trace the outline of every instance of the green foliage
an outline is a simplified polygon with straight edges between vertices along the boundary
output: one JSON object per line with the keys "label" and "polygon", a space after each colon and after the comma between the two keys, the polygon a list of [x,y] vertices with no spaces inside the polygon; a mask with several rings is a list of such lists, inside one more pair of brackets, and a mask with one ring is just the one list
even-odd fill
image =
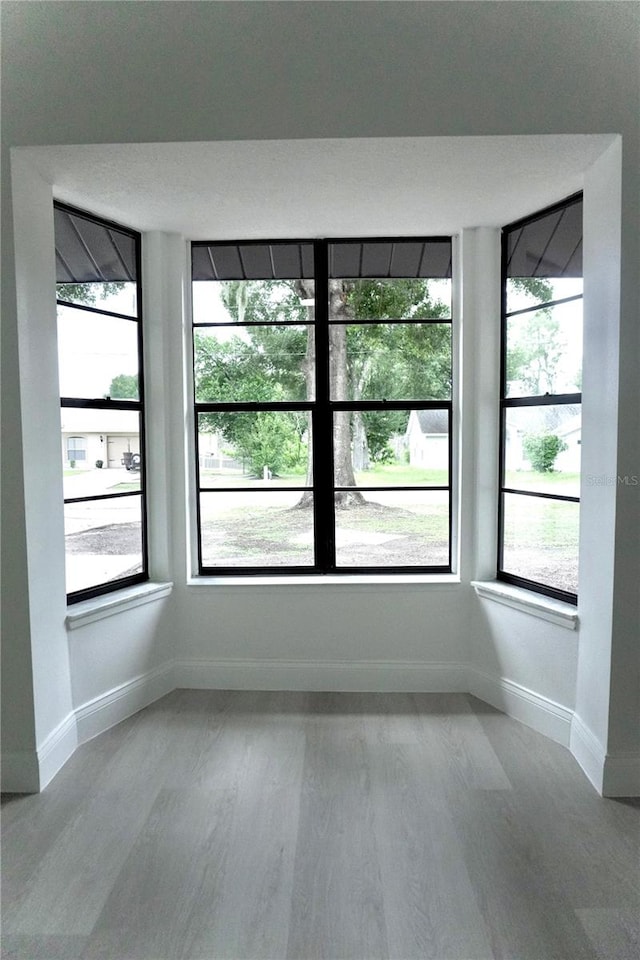
{"label": "green foliage", "polygon": [[347,349],[350,379],[353,398],[369,397],[392,399],[417,398],[449,398],[451,388],[451,333],[449,324],[401,325],[384,324],[385,320],[447,319],[450,315],[450,305],[431,299],[428,281],[419,279],[397,279],[391,280],[370,279],[350,281],[343,283],[345,304],[356,320],[381,320],[380,324],[354,325],[347,328]]}
{"label": "green foliage", "polygon": [[302,415],[291,412],[259,411],[255,412],[228,412],[204,414],[200,418],[199,429],[220,433],[231,446],[233,454],[244,461],[245,467],[251,475],[261,477],[265,466],[275,475],[283,472],[305,470],[307,449],[305,441],[306,421]]}
{"label": "green foliage", "polygon": [[137,400],[139,396],[138,389],[138,379],[137,375],[121,374],[112,379],[109,389],[106,395],[112,399],[130,399]]}
{"label": "green foliage", "polygon": [[[519,384],[523,391],[532,395],[542,395],[553,392],[557,372],[566,351],[566,345],[561,337],[560,322],[551,309],[542,305],[541,309],[514,318],[508,322],[506,370],[506,381]],[[532,305],[546,303],[554,298],[553,286],[548,280],[541,278],[513,278],[508,281],[510,289],[528,295]]]}
{"label": "green foliage", "polygon": [[507,361],[507,381],[518,382],[526,392],[535,395],[542,395],[548,392],[553,392],[557,371],[565,353],[566,347],[560,336],[560,326],[559,321],[550,310],[543,309],[517,319],[517,327],[509,323]]}
{"label": "green foliage", "polygon": [[[265,402],[282,400],[290,396],[283,385],[283,380],[289,379],[291,389],[300,390],[300,373],[290,369],[283,371],[287,376],[280,377],[277,370],[287,352],[274,359],[273,353],[267,354],[258,349],[255,343],[247,342],[236,335],[223,342],[196,332],[194,344],[196,391],[199,400]],[[305,435],[307,428],[306,416],[302,413],[285,411],[231,412],[200,415],[199,429],[221,434],[245,463],[250,473],[261,477],[265,466],[274,474],[287,470],[299,469],[306,459]],[[282,332],[285,340],[290,337],[291,327],[279,331],[269,331],[277,336]]]}
{"label": "green foliage", "polygon": [[421,279],[364,279],[345,282],[345,301],[355,319],[408,320],[442,318],[446,320],[450,315],[450,305],[431,299],[428,281]]}
{"label": "green foliage", "polygon": [[93,282],[89,283],[57,283],[56,294],[59,300],[91,306],[108,297],[116,294],[125,288],[125,282]]}
{"label": "green foliage", "polygon": [[[300,301],[308,295],[307,285],[297,281],[231,281],[220,284],[221,298],[232,321],[242,325],[242,334],[228,335],[228,328],[213,336],[197,331],[193,342],[196,394],[198,401],[234,402],[305,401],[311,384],[308,366],[313,351],[312,313]],[[381,320],[378,324],[348,325],[346,355],[338,360],[347,366],[350,398],[449,398],[451,389],[451,337],[449,324],[427,324],[421,327],[385,324],[388,319],[449,318],[449,306],[431,299],[427,280],[339,280],[346,318]],[[220,432],[258,476],[266,464],[274,473],[284,469],[298,469],[306,456],[307,419],[303,414],[226,412],[201,416],[200,428]],[[389,462],[393,457],[388,438],[406,429],[407,411],[367,411],[362,418],[372,462]],[[336,460],[352,458],[350,448],[335,451]],[[285,321],[298,326],[277,327],[272,324]]]}
{"label": "green foliage", "polygon": [[370,456],[373,463],[391,463],[395,458],[388,442],[390,437],[396,434],[404,434],[408,421],[408,412],[400,410],[375,410],[363,412],[363,416]]}
{"label": "green foliage", "polygon": [[508,282],[511,289],[528,295],[536,302],[541,303],[545,303],[553,300],[553,285],[547,279],[532,277],[526,277],[522,278],[510,278]]}
{"label": "green foliage", "polygon": [[293,322],[305,324],[308,318],[307,308],[302,305],[295,281],[268,281],[227,281],[220,284],[222,300],[232,319],[239,323],[268,323]]}
{"label": "green foliage", "polygon": [[261,476],[265,465],[274,475],[288,469],[293,469],[299,466],[303,452],[301,438],[296,432],[296,425],[290,416],[271,411],[262,411],[244,416],[240,429],[237,431],[236,442],[243,456],[248,462],[250,474]]}
{"label": "green foliage", "polygon": [[531,433],[524,436],[523,447],[525,456],[534,470],[543,473],[552,472],[557,456],[567,448],[567,444],[554,434]]}

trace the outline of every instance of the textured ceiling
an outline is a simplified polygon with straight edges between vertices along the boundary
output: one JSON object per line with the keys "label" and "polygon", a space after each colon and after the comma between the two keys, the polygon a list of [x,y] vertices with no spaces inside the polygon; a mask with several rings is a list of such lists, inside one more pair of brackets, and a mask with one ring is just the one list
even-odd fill
{"label": "textured ceiling", "polygon": [[52,185],[56,198],[137,229],[175,232],[194,240],[370,236],[448,235],[473,226],[501,226],[580,190],[584,173],[614,139],[609,135],[569,135],[559,136],[355,139],[59,146],[16,148],[23,158],[34,165]]}

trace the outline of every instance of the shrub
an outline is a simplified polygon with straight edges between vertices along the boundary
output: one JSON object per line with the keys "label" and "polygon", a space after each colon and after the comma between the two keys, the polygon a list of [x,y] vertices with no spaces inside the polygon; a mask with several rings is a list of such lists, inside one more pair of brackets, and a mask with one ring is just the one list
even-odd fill
{"label": "shrub", "polygon": [[523,442],[524,455],[536,472],[553,472],[556,457],[563,451],[567,449],[567,444],[556,435],[550,434],[535,433],[525,435]]}

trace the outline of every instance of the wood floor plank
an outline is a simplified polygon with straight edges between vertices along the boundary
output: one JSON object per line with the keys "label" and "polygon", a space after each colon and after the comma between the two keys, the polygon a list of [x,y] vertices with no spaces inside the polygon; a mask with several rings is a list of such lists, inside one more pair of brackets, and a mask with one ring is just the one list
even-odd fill
{"label": "wood floor plank", "polygon": [[640,912],[611,908],[595,909],[591,908],[576,911],[579,918],[597,953],[599,960],[636,960],[640,955]]}
{"label": "wood floor plank", "polygon": [[178,690],[82,748],[41,796],[10,799],[4,806],[3,911],[4,954],[12,960],[109,960],[377,960],[636,960],[639,877],[640,801],[601,800],[566,750],[465,694],[405,695]]}
{"label": "wood floor plank", "polygon": [[13,888],[9,902],[4,904],[3,925],[6,932],[18,934],[85,935],[90,933],[118,874],[149,813],[164,778],[167,758],[180,743],[180,734],[170,722],[160,722],[158,709],[141,714],[118,750],[106,767],[103,781],[104,789],[85,803],[78,804],[76,813],[50,845],[37,868],[24,885]]}
{"label": "wood floor plank", "polygon": [[462,846],[464,859],[489,936],[493,957],[526,960],[597,960],[593,949],[553,873],[547,870],[539,854],[538,838],[519,818],[518,798],[510,791],[474,791],[460,796],[451,813]]}
{"label": "wood floor plank", "polygon": [[82,960],[123,957],[174,960],[182,955],[184,939],[188,934],[194,909],[205,896],[210,909],[214,910],[230,851],[228,839],[236,797],[235,788],[198,791],[161,790],[125,864],[113,884],[113,888],[84,951]]}
{"label": "wood floor plank", "polygon": [[[504,722],[504,715],[488,713],[482,708],[482,716],[492,718],[485,726],[514,786],[520,825],[536,837],[537,853],[549,873],[556,878],[568,903],[575,908],[601,907],[622,908],[640,914],[640,801],[603,799],[597,795],[568,751],[521,724]],[[617,882],[610,882],[613,872]]]}
{"label": "wood floor plank", "polygon": [[294,729],[289,722],[282,726],[271,724],[249,733],[243,758],[239,790],[228,838],[229,854],[219,898],[213,911],[202,901],[198,922],[192,921],[190,935],[186,938],[182,957],[251,958],[255,960],[286,956],[293,885],[304,755],[304,735],[299,721]]}
{"label": "wood floor plank", "polygon": [[[224,720],[204,727],[197,716],[195,755],[207,770],[202,778],[192,765],[192,778],[179,789],[163,790],[118,879],[96,926],[83,960],[121,956],[144,958],[212,957],[223,958],[284,956],[286,951],[304,750],[304,736],[300,718],[277,712],[282,693],[235,697],[235,708],[225,712]],[[205,749],[203,729],[211,732],[209,750]],[[244,708],[260,701],[263,711]]]}
{"label": "wood floor plank", "polygon": [[81,960],[82,952],[87,937],[68,936],[2,935],[1,939],[1,955],[4,960]]}
{"label": "wood floor plank", "polygon": [[370,775],[364,744],[356,739],[337,743],[334,728],[320,723],[308,727],[287,956],[291,960],[305,960],[330,958],[388,958],[388,949],[380,871],[373,822]]}
{"label": "wood floor plank", "polygon": [[368,748],[371,761],[376,836],[380,862],[390,957],[461,960],[472,957],[491,957],[491,949],[484,923],[466,867],[456,831],[448,812],[445,794],[431,777],[425,747],[421,745],[378,745]]}
{"label": "wood floor plank", "polygon": [[2,855],[5,868],[2,874],[2,886],[3,902],[6,909],[24,889],[29,879],[42,862],[55,840],[105,786],[104,775],[108,765],[122,748],[124,743],[141,721],[138,714],[92,741],[79,747],[49,788],[39,794],[4,796],[2,800]]}
{"label": "wood floor plank", "polygon": [[421,739],[438,765],[440,782],[449,783],[453,792],[460,789],[511,790],[511,784],[492,746],[470,704],[468,695],[463,694],[412,694],[421,722]]}
{"label": "wood floor plank", "polygon": [[411,695],[404,693],[365,693],[367,694],[351,695],[362,715],[364,735],[367,741],[371,743],[413,744],[420,742],[421,722]]}

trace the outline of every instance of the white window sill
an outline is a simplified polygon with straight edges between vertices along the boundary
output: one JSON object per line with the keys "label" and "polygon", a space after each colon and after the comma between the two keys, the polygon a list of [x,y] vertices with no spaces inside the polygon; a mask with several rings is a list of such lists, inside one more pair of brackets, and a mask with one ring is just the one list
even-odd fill
{"label": "white window sill", "polygon": [[571,604],[535,593],[516,586],[498,581],[473,581],[472,585],[479,597],[503,604],[528,614],[551,622],[570,630],[575,630],[578,625],[578,615],[576,607]]}
{"label": "white window sill", "polygon": [[456,574],[418,575],[372,575],[320,575],[271,577],[265,576],[192,577],[187,580],[187,587],[213,587],[236,586],[250,587],[261,586],[273,587],[284,586],[288,587],[309,586],[365,586],[396,585],[400,587],[413,584],[440,586],[460,586],[460,579]]}
{"label": "white window sill", "polygon": [[170,582],[164,583],[148,582],[112,593],[81,602],[67,608],[66,625],[68,630],[74,630],[96,621],[101,620],[148,603],[162,599],[170,595],[174,584]]}

